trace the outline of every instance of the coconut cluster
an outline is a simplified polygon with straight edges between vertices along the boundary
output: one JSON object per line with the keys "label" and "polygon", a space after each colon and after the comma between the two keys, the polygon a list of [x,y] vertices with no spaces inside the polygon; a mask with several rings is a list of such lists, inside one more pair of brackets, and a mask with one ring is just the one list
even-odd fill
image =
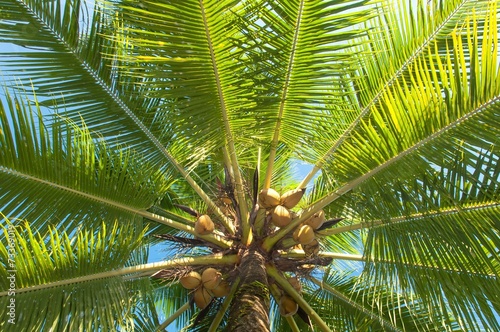
{"label": "coconut cluster", "polygon": [[261,190],[258,196],[259,200],[259,206],[267,210],[271,216],[271,222],[277,227],[281,228],[287,226],[293,218],[293,213],[291,209],[296,206],[304,194],[305,189],[298,189],[290,190],[281,195],[271,188]]}
{"label": "coconut cluster", "polygon": [[222,273],[214,268],[209,267],[204,270],[201,275],[197,271],[192,271],[180,278],[180,282],[183,287],[190,290],[194,290],[194,301],[198,308],[203,309],[209,305],[214,297],[223,297],[229,294],[230,286],[222,277]]}
{"label": "coconut cluster", "polygon": [[[271,221],[276,227],[280,228],[288,226],[293,218],[294,212],[290,210],[297,205],[305,192],[305,189],[296,189],[288,191],[281,195],[274,189],[269,188],[261,190],[259,194],[259,206],[266,209],[271,216]],[[294,240],[298,242],[300,246],[308,256],[315,255],[319,252],[319,242],[317,241],[315,231],[322,226],[326,219],[324,211],[320,210],[298,226],[293,233]]]}
{"label": "coconut cluster", "polygon": [[300,247],[305,253],[308,256],[317,255],[319,252],[319,243],[316,237],[315,231],[322,226],[326,219],[323,209],[313,215],[303,223],[299,225],[293,234],[294,240],[298,242]]}

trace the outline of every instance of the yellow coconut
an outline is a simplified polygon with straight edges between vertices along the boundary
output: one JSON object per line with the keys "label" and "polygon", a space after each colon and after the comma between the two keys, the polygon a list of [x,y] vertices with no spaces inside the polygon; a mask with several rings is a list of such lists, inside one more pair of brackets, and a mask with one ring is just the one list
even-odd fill
{"label": "yellow coconut", "polygon": [[307,244],[303,245],[301,245],[301,248],[307,256],[317,256],[319,252],[320,248],[319,243],[316,238],[314,240]]}
{"label": "yellow coconut", "polygon": [[260,207],[263,208],[268,209],[276,206],[280,204],[280,196],[278,192],[271,188],[267,188],[269,189],[265,189],[261,190],[258,196],[258,202]]}
{"label": "yellow coconut", "polygon": [[199,273],[195,271],[192,271],[180,278],[180,282],[183,287],[187,289],[194,289],[200,286],[201,282],[201,277]]}
{"label": "yellow coconut", "polygon": [[230,285],[225,281],[221,281],[218,286],[211,290],[211,293],[216,297],[224,297],[228,295],[230,291]]}
{"label": "yellow coconut", "polygon": [[199,287],[194,293],[194,300],[197,307],[203,310],[204,309],[209,305],[212,300],[213,296],[210,294],[208,290],[203,287]]}
{"label": "yellow coconut", "polygon": [[322,226],[325,220],[325,214],[323,210],[321,210],[317,212],[312,216],[304,223],[307,225],[309,225],[315,230]]}
{"label": "yellow coconut", "polygon": [[312,227],[308,225],[301,225],[293,234],[294,239],[298,242],[303,245],[312,242],[315,238],[315,236],[314,231]]}
{"label": "yellow coconut", "polygon": [[282,195],[280,200],[281,204],[282,205],[289,209],[290,209],[296,206],[303,196],[305,192],[305,188],[303,189],[298,189],[290,190],[286,192]]}
{"label": "yellow coconut", "polygon": [[300,293],[302,291],[302,287],[300,282],[298,278],[296,277],[291,277],[287,278],[288,281],[297,292]]}
{"label": "yellow coconut", "polygon": [[209,234],[213,232],[215,227],[214,223],[208,215],[201,215],[197,220],[195,224],[195,232],[200,235],[205,235]]}
{"label": "yellow coconut", "polygon": [[288,225],[291,222],[292,218],[290,213],[288,209],[283,206],[279,205],[273,209],[271,216],[271,220],[274,225],[278,227],[284,227]]}
{"label": "yellow coconut", "polygon": [[214,268],[208,268],[203,271],[203,272],[201,276],[201,280],[204,288],[209,289],[207,290],[212,290],[218,286],[222,279],[222,274]]}
{"label": "yellow coconut", "polygon": [[283,316],[291,316],[295,314],[298,310],[298,304],[291,297],[287,295],[283,295],[280,299],[280,314]]}

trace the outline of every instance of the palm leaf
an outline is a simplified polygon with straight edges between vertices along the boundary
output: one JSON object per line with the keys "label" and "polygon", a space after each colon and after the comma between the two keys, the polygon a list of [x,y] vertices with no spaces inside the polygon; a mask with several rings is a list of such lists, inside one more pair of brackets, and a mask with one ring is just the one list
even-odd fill
{"label": "palm leaf", "polygon": [[[7,331],[22,329],[39,329],[49,325],[61,330],[76,329],[100,329],[115,330],[119,328],[129,329],[133,326],[147,323],[141,313],[153,311],[151,302],[157,300],[147,297],[159,292],[158,286],[154,286],[149,278],[142,278],[165,268],[174,268],[189,262],[185,258],[169,260],[162,263],[126,266],[139,261],[130,259],[142,243],[145,231],[136,229],[135,225],[124,226],[116,221],[109,232],[105,224],[98,230],[83,229],[77,234],[60,233],[52,228],[45,234],[33,233],[27,223],[15,225],[4,218],[6,222],[3,233],[7,235],[1,244],[0,251],[3,261],[0,271],[3,277],[0,299],[6,306],[10,301],[12,288],[7,277],[14,274],[15,280],[16,311],[15,324],[8,324],[8,311],[3,312],[4,319],[2,327]],[[201,260],[192,260],[193,265],[234,262],[235,257],[207,257]],[[137,291],[138,296],[130,296],[130,289]],[[139,262],[144,263],[147,256],[143,254]],[[59,303],[61,307],[54,310],[53,303]],[[36,300],[33,304],[33,294],[36,294]],[[176,288],[167,288],[170,293]],[[139,319],[138,324],[134,323],[134,319]],[[170,299],[175,302],[177,296]],[[33,307],[41,309],[33,311]]]}
{"label": "palm leaf", "polygon": [[[487,2],[479,4],[473,1],[449,1],[444,4],[437,1],[430,4],[420,0],[416,6],[407,6],[402,0],[397,8],[401,11],[385,11],[368,26],[375,26],[368,31],[370,36],[365,47],[358,49],[359,59],[359,68],[364,68],[352,84],[357,91],[351,91],[356,95],[356,99],[350,102],[359,108],[358,116],[350,122],[350,126],[318,161],[313,169],[303,181],[302,186],[306,185],[315,173],[323,167],[326,161],[334,155],[351,133],[359,128],[362,121],[374,110],[373,106],[385,103],[381,99],[386,93],[388,98],[392,98],[392,90],[394,84],[408,85],[409,81],[404,79],[411,73],[412,65],[421,61],[433,61],[432,56],[438,56],[442,54],[449,54],[448,50],[453,49],[449,44],[450,34],[464,16],[473,11],[495,13],[493,8],[490,12]],[[402,119],[388,119],[396,122],[393,125],[400,126],[404,123]],[[430,60],[423,60],[430,56],[432,54]],[[419,123],[413,120],[412,124]]]}
{"label": "palm leaf", "polygon": [[[168,146],[172,136],[162,128],[155,126],[155,116],[150,114],[142,114],[140,110],[157,108],[159,100],[145,100],[141,91],[137,89],[137,82],[130,76],[123,77],[121,72],[108,70],[112,66],[121,67],[122,63],[115,61],[123,50],[121,45],[116,50],[114,43],[103,37],[111,31],[114,15],[105,10],[95,9],[84,17],[92,23],[87,26],[80,26],[79,15],[84,12],[80,1],[66,2],[63,6],[59,0],[53,4],[42,1],[30,1],[23,3],[5,0],[5,15],[18,25],[5,24],[0,39],[43,51],[35,52],[23,50],[14,54],[6,52],[10,57],[5,63],[14,69],[29,66],[34,74],[18,77],[28,86],[28,80],[36,81],[39,95],[53,96],[55,86],[60,86],[60,81],[65,82],[64,88],[57,93],[64,93],[64,98],[51,98],[49,105],[64,105],[66,110],[63,114],[77,123],[81,121],[81,115],[85,113],[85,122],[91,131],[95,131],[115,143],[127,142],[127,145],[136,150],[150,163],[163,166],[168,162],[169,171],[178,172],[226,224],[226,228],[232,229],[221,212],[206,194],[191,177],[182,164],[190,156],[184,156],[180,162],[172,151],[176,149]],[[27,33],[26,26],[35,28]],[[116,51],[120,54],[109,55]],[[48,66],[54,70],[47,71]],[[53,64],[58,64],[57,70]],[[131,126],[136,129],[130,131]],[[74,28],[67,29],[68,25]],[[104,54],[110,59],[105,59]]]}
{"label": "palm leaf", "polygon": [[[390,166],[398,165],[401,169],[403,164],[414,160],[411,155],[422,155],[421,147],[425,146],[436,149],[449,142],[448,137],[459,131],[463,132],[465,126],[475,126],[496,113],[497,92],[490,89],[485,95],[474,95],[474,101],[471,94],[462,102],[463,95],[448,95],[440,90],[467,91],[469,87],[468,82],[484,81],[485,86],[496,86],[498,69],[493,68],[496,75],[490,75],[487,82],[478,77],[480,71],[470,72],[457,68],[465,60],[465,53],[455,52],[442,61],[439,55],[434,57],[430,55],[426,62],[420,61],[415,66],[413,74],[409,79],[401,79],[402,86],[394,85],[384,98],[383,110],[374,107],[372,115],[362,122],[362,128],[343,143],[337,152],[335,160],[324,168],[337,179],[339,188],[323,199],[319,200],[315,207],[302,216],[306,218],[315,210],[325,206]],[[421,73],[430,73],[430,63],[436,63],[435,70],[441,67],[448,67],[448,70],[440,70],[441,79],[437,82],[433,81],[431,75],[421,76]],[[496,28],[485,29],[486,36],[481,40],[498,40]],[[496,53],[481,53],[483,59],[482,63],[489,67],[492,62],[492,57],[496,57]],[[475,38],[471,33],[472,28],[467,31],[468,44],[477,50],[478,44],[474,42]],[[454,42],[449,48],[461,49],[463,43],[455,37]],[[435,84],[441,81],[453,86],[440,87],[437,92]],[[493,137],[488,132],[483,139],[486,143],[494,141]],[[407,112],[409,104],[414,109],[419,106],[419,111]],[[415,90],[404,87],[410,80]],[[488,24],[496,25],[496,20],[488,20]],[[423,90],[436,92],[428,94]],[[492,13],[496,13],[496,9],[492,8]],[[468,109],[464,106],[469,105]]]}
{"label": "palm leaf", "polygon": [[[89,221],[99,223],[103,215],[130,219],[130,206],[135,210],[142,210],[148,208],[164,193],[168,186],[168,181],[161,174],[143,164],[135,164],[134,155],[129,151],[116,152],[102,143],[94,142],[86,129],[79,129],[69,121],[56,123],[47,128],[41,118],[40,110],[35,99],[35,109],[23,98],[13,98],[7,94],[7,110],[0,102],[1,156],[2,195],[7,203],[3,207],[3,213],[13,216],[21,214],[32,219],[38,227],[47,227],[48,221],[62,229],[69,226],[77,215],[86,215]],[[41,199],[37,194],[41,191],[46,192],[43,198],[44,204],[40,205]]]}
{"label": "palm leaf", "polygon": [[[353,48],[352,41],[365,31],[359,24],[369,19],[376,9],[369,1],[342,1],[342,6],[338,6],[340,1],[297,1],[285,3],[278,1],[268,1],[262,7],[259,18],[265,24],[261,27],[253,25],[251,33],[257,34],[258,39],[252,47],[264,49],[266,53],[247,51],[254,62],[259,61],[270,63],[269,72],[274,74],[273,79],[260,79],[259,84],[273,102],[267,101],[261,108],[269,121],[276,124],[268,137],[271,143],[265,183],[264,187],[270,187],[276,149],[280,140],[300,155],[308,155],[312,150],[302,151],[300,145],[309,146],[307,141],[302,141],[302,137],[309,137],[310,132],[322,132],[322,141],[331,140],[335,133],[324,129],[329,128],[341,128],[345,124],[341,118],[349,113],[342,105],[333,109],[328,107],[333,100],[337,101],[345,95],[343,91],[331,91],[337,83],[346,81],[344,77],[350,74],[350,66],[349,57]],[[325,97],[324,91],[329,91],[330,97]],[[316,122],[312,119],[320,117],[321,121]],[[352,29],[346,30],[347,25]],[[314,143],[313,148],[319,147]]]}
{"label": "palm leaf", "polygon": [[[4,187],[3,194],[5,198],[4,213],[13,216],[21,215],[32,218],[41,231],[50,225],[48,221],[62,228],[74,229],[73,219],[84,215],[90,225],[94,222],[99,222],[103,216],[128,220],[132,220],[137,215],[194,234],[193,223],[180,223],[146,211],[169,186],[161,171],[155,171],[137,160],[129,150],[118,152],[110,149],[103,143],[94,142],[86,129],[79,129],[69,121],[65,124],[55,123],[48,129],[41,120],[40,110],[37,106],[39,122],[35,122],[31,107],[26,101],[11,98],[8,93],[8,105],[12,116],[8,119],[1,103],[2,114],[1,123],[2,174]],[[43,199],[45,203],[50,202],[49,208],[38,203]],[[209,235],[209,241],[224,242]],[[47,194],[43,197],[37,195],[41,190]]]}
{"label": "palm leaf", "polygon": [[[61,233],[52,228],[48,233],[34,233],[28,224],[19,222],[11,223],[7,221],[3,230],[4,234],[9,234],[8,243],[2,241],[0,251],[5,263],[1,265],[2,285],[1,302],[6,305],[12,301],[8,292],[10,288],[7,277],[14,275],[15,308],[15,324],[8,324],[8,311],[3,311],[2,329],[6,331],[41,329],[47,326],[59,330],[97,329],[101,328],[112,330],[119,326],[126,328],[131,324],[134,302],[129,296],[129,289],[139,285],[118,279],[83,281],[77,286],[73,285],[35,290],[31,292],[20,292],[21,289],[52,282],[86,275],[123,266],[127,261],[131,253],[138,248],[144,232],[135,230],[134,225],[119,227],[116,222],[111,230],[104,225],[97,230],[84,229],[77,235],[70,236],[66,233]],[[8,258],[12,259],[13,267],[7,265]]]}

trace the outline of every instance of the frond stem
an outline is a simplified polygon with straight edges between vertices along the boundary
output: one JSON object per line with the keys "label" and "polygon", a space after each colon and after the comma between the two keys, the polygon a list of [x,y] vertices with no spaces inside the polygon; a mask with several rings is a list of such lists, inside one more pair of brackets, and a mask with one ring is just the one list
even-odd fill
{"label": "frond stem", "polygon": [[6,173],[18,177],[54,188],[60,189],[85,198],[91,200],[96,201],[102,204],[109,205],[120,210],[147,218],[149,220],[164,224],[179,230],[185,231],[224,248],[227,248],[231,246],[232,242],[224,239],[219,234],[201,235],[196,234],[193,227],[161,216],[144,210],[140,210],[130,206],[98,196],[71,188],[26,174],[0,166],[0,172]]}
{"label": "frond stem", "polygon": [[274,265],[266,264],[266,270],[269,276],[273,278],[283,289],[288,295],[292,297],[295,301],[315,323],[320,330],[324,332],[331,332],[330,328],[308,303],[293,287],[281,274]]}
{"label": "frond stem", "polygon": [[229,293],[225,298],[219,310],[213,320],[209,328],[208,332],[216,332],[228,308],[231,303],[240,281],[240,277],[237,277],[233,282],[231,289]]}
{"label": "frond stem", "polygon": [[[179,258],[161,262],[142,264],[115,270],[77,277],[39,285],[21,288],[16,289],[16,294],[63,286],[102,279],[117,277],[122,277],[131,274],[138,274],[143,276],[146,272],[150,275],[159,270],[186,266],[209,265],[231,265],[236,263],[238,259],[238,255],[231,255],[216,254],[198,257],[189,257]],[[0,292],[0,298],[8,295],[9,291]]]}
{"label": "frond stem", "polygon": [[[336,259],[344,260],[359,261],[365,261],[363,257],[363,255],[359,255],[340,253],[335,253],[322,251],[317,254],[318,257],[322,257]],[[294,249],[286,252],[281,252],[280,255],[284,257],[295,258],[305,258],[306,256],[305,252],[302,250]]]}
{"label": "frond stem", "polygon": [[[281,294],[281,290],[279,288],[274,282],[269,285],[269,289],[276,302],[279,303],[280,298]],[[300,330],[298,327],[292,315],[292,316],[286,316],[284,317],[287,321],[292,331],[293,332],[300,332]]]}
{"label": "frond stem", "polygon": [[293,317],[294,316],[288,316],[286,317],[285,317],[292,331],[293,332],[300,332],[300,330],[298,326]]}
{"label": "frond stem", "polygon": [[270,188],[275,157],[281,130],[281,125],[290,82],[298,43],[298,39],[301,25],[304,6],[304,0],[302,0],[300,3],[297,17],[292,45],[285,80],[283,84],[283,90],[279,107],[278,115],[272,141],[271,141],[269,157],[264,185],[264,189]]}
{"label": "frond stem", "polygon": [[[225,129],[229,157],[231,161],[232,167],[227,167],[234,173],[235,189],[241,216],[241,223],[243,231],[243,241],[245,244],[251,236],[251,229],[248,220],[248,211],[246,203],[242,177],[239,168],[236,151],[225,100],[224,94],[221,83],[220,76],[213,46],[212,39],[209,28],[203,0],[199,0],[200,8],[207,40],[218,94],[221,110],[222,117]],[[229,222],[228,226],[234,235],[234,226]]]}
{"label": "frond stem", "polygon": [[[480,273],[468,271],[464,271],[456,269],[442,268],[434,266],[421,264],[411,263],[404,263],[387,260],[382,260],[378,259],[376,260],[372,257],[365,257],[362,255],[357,255],[340,253],[324,252],[324,251],[317,254],[318,257],[322,257],[343,260],[358,261],[366,263],[374,263],[397,264],[402,264],[406,266],[424,269],[430,269],[442,271],[446,272],[459,273],[466,273],[471,275],[475,275],[481,277],[490,278],[494,278],[499,277],[494,274],[490,274]],[[280,255],[284,257],[295,258],[303,258],[307,257],[303,250],[294,250],[296,249],[285,252],[281,252]]]}
{"label": "frond stem", "polygon": [[324,230],[317,232],[321,235],[327,236],[363,229],[369,229],[387,224],[410,222],[427,218],[432,218],[477,210],[491,209],[500,207],[500,202],[491,202],[483,204],[466,207],[455,208],[425,213],[420,213],[404,216],[395,217],[385,220],[380,219],[369,222],[365,222]]}
{"label": "frond stem", "polygon": [[182,306],[174,313],[169,317],[159,326],[158,327],[156,331],[159,332],[164,332],[166,327],[172,323],[176,319],[184,312],[189,309],[190,305],[189,301]]}

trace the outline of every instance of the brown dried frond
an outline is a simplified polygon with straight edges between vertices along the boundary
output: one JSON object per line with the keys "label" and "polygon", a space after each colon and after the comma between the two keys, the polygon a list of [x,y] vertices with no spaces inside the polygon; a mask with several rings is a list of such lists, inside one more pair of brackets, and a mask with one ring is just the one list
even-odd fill
{"label": "brown dried frond", "polygon": [[188,267],[177,267],[179,268],[165,269],[161,270],[151,275],[152,278],[163,279],[166,281],[174,281],[179,279],[183,276],[190,272],[192,269]]}

